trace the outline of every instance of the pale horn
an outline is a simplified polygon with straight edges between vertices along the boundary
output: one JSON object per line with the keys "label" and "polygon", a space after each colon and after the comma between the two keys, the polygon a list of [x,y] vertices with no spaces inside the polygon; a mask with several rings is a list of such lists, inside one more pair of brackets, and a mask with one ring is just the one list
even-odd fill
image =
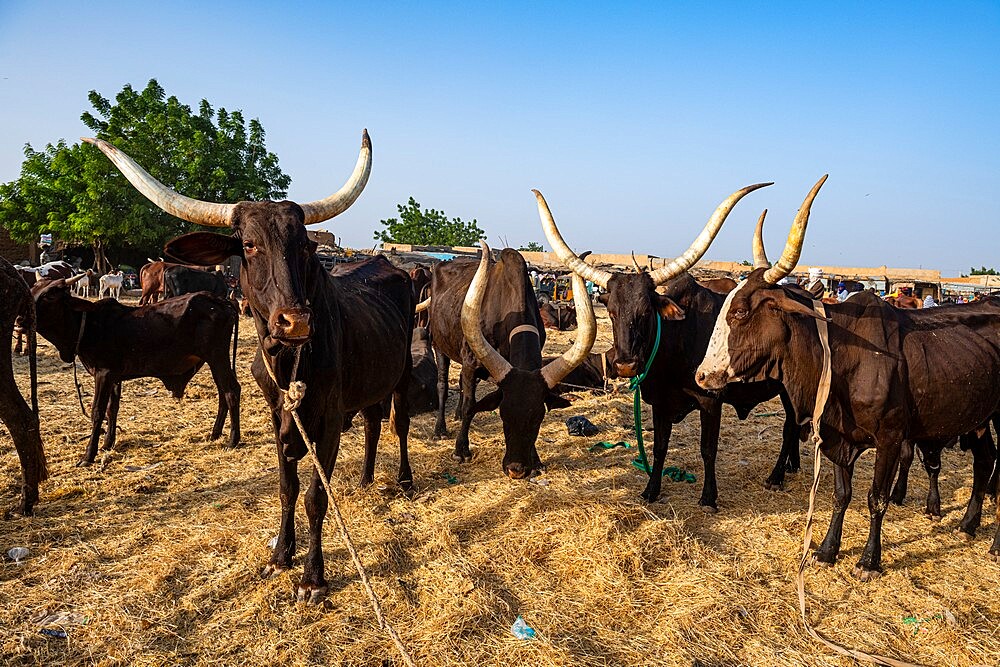
{"label": "pale horn", "polygon": [[304,224],[308,225],[318,223],[332,218],[342,213],[355,202],[365,188],[370,175],[372,163],[372,146],[366,128],[363,132],[361,149],[355,168],[348,180],[336,193],[324,199],[300,205],[305,215]]}
{"label": "pale horn", "polygon": [[430,306],[431,302],[431,298],[429,297],[415,305],[415,313],[419,313],[427,310]]}
{"label": "pale horn", "polygon": [[490,374],[494,382],[499,384],[512,369],[512,365],[498,353],[485,338],[482,332],[480,321],[481,306],[488,278],[490,259],[490,250],[485,242],[481,242],[482,250],[481,261],[465,297],[461,315],[461,325],[466,342],[477,359]]}
{"label": "pale horn", "polygon": [[556,255],[565,266],[584,278],[597,284],[606,289],[609,281],[613,274],[608,271],[598,269],[588,264],[575,254],[562,238],[547,204],[541,193],[537,190],[532,190],[536,197],[542,226],[545,234]]}
{"label": "pale horn", "polygon": [[775,266],[767,270],[763,276],[764,281],[774,284],[789,274],[795,267],[800,257],[806,229],[813,201],[828,177],[828,174],[820,178],[810,191],[795,217],[782,254]]}
{"label": "pale horn", "polygon": [[225,227],[229,226],[234,205],[207,202],[187,197],[176,192],[153,177],[122,151],[104,140],[91,138],[80,138],[85,142],[95,145],[108,157],[137,190],[165,212],[187,221],[207,226]]}
{"label": "pale horn", "polygon": [[84,277],[88,277],[92,275],[92,272],[88,270],[87,272],[82,273],[69,277],[71,278],[64,279],[64,284],[67,286],[71,286],[83,279]]}
{"label": "pale horn", "polygon": [[704,254],[720,230],[726,218],[738,201],[747,194],[757,189],[774,184],[769,182],[756,184],[742,188],[731,195],[719,205],[700,234],[685,252],[665,266],[650,273],[653,283],[658,286],[687,270],[697,262]]}
{"label": "pale horn", "polygon": [[586,289],[583,277],[575,273],[572,275],[574,300],[577,317],[577,336],[571,348],[542,368],[541,373],[547,385],[551,389],[555,388],[569,373],[586,359],[596,339],[597,327],[592,303]]}
{"label": "pale horn", "polygon": [[770,268],[770,263],[766,255],[765,248],[762,235],[764,222],[768,209],[764,209],[760,216],[756,226],[752,244],[753,246],[754,268]]}

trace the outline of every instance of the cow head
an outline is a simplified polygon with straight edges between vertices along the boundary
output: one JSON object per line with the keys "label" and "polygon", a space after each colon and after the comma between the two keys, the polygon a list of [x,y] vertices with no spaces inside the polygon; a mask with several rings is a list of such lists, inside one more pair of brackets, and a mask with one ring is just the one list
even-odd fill
{"label": "cow head", "polygon": [[220,264],[235,255],[242,258],[241,284],[243,292],[259,320],[269,345],[300,345],[310,340],[313,333],[312,313],[308,297],[315,281],[322,279],[323,270],[315,257],[316,244],[307,237],[305,225],[323,222],[343,212],[358,198],[366,185],[371,169],[371,142],[365,130],[359,157],[353,173],[344,186],[330,197],[302,205],[292,202],[242,202],[235,204],[217,204],[187,198],[175,192],[152,177],[120,150],[102,140],[84,139],[100,148],[115,164],[136,188],[164,211],[188,221],[209,226],[232,227],[232,236],[205,232],[195,232],[178,237],[167,244],[165,252],[181,262],[206,266]]}
{"label": "cow head", "polygon": [[71,287],[90,274],[83,273],[66,279],[52,279],[40,278],[30,289],[36,304],[36,318],[39,329],[45,329],[45,338],[55,345],[62,360],[70,364],[75,358],[77,341],[80,335],[81,319],[81,312],[94,310],[94,304],[90,301],[72,297]]}
{"label": "cow head", "polygon": [[[578,332],[575,342],[567,352],[540,368],[521,368],[517,358],[519,346],[539,352],[538,331],[534,326],[526,325],[515,327],[510,334],[510,347],[513,364],[502,356],[486,339],[481,329],[480,314],[490,266],[490,251],[486,244],[482,243],[482,256],[480,264],[467,292],[461,315],[463,333],[468,346],[499,388],[476,404],[476,411],[487,411],[498,408],[503,426],[506,447],[502,467],[511,479],[523,479],[542,467],[535,445],[551,392],[568,373],[585,360],[596,338],[596,321],[583,279],[575,274],[573,291],[578,323]],[[535,340],[518,340],[533,336]]]}
{"label": "cow head", "polygon": [[718,206],[701,233],[683,254],[661,268],[651,271],[640,268],[637,263],[635,273],[621,273],[602,270],[588,264],[573,252],[563,239],[543,196],[535,190],[541,222],[548,241],[561,261],[576,274],[592,281],[608,290],[598,298],[607,307],[614,335],[615,369],[620,377],[632,377],[643,371],[654,344],[657,318],[679,320],[684,318],[684,309],[668,297],[657,293],[656,288],[685,271],[700,259],[714,239],[732,208],[746,194],[772,183],[762,183],[746,187],[731,195]]}
{"label": "cow head", "polygon": [[696,373],[695,380],[703,389],[722,390],[729,381],[754,381],[780,377],[782,356],[791,341],[794,322],[791,318],[818,317],[814,309],[776,283],[794,269],[800,255],[812,203],[828,176],[823,176],[812,189],[797,213],[781,258],[773,268],[757,268],[727,296],[715,325],[706,354]]}

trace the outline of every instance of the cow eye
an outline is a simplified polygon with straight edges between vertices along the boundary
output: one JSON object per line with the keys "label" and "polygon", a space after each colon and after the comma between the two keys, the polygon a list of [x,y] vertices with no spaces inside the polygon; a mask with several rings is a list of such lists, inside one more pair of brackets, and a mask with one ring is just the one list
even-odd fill
{"label": "cow eye", "polygon": [[748,309],[740,307],[733,310],[733,317],[738,320],[744,320],[748,315]]}
{"label": "cow eye", "polygon": [[243,242],[243,249],[246,254],[254,254],[257,250],[256,246],[253,241],[247,240]]}

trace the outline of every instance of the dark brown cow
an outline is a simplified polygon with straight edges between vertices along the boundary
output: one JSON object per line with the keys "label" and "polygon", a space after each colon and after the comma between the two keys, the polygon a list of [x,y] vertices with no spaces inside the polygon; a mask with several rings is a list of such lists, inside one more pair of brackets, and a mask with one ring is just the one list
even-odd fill
{"label": "dark brown cow", "polygon": [[[34,328],[34,305],[27,286],[13,266],[0,257],[0,336],[5,342],[6,348],[0,351],[0,418],[10,432],[19,460],[22,473],[21,501],[17,511],[24,515],[31,515],[38,498],[38,484],[48,478],[47,467],[40,435],[37,404],[36,351]],[[14,378],[10,345],[15,318],[21,320],[27,330],[32,408],[28,406],[20,392]]]}
{"label": "dark brown cow", "polygon": [[540,314],[544,327],[550,329],[558,331],[567,331],[574,330],[577,325],[575,309],[563,304],[556,304],[549,301],[539,305]]}
{"label": "dark brown cow", "polygon": [[62,360],[70,364],[77,355],[94,378],[95,388],[91,409],[92,432],[85,454],[78,465],[87,465],[95,461],[103,420],[108,418],[104,449],[113,449],[117,432],[116,426],[123,381],[143,377],[158,377],[175,398],[180,398],[191,378],[204,364],[208,364],[219,392],[217,416],[209,438],[216,439],[221,436],[227,413],[230,417],[231,430],[229,446],[234,448],[240,441],[239,414],[240,386],[234,372],[238,316],[228,300],[200,293],[141,307],[129,307],[109,298],[95,302],[74,297],[69,292],[69,280],[40,280],[31,290],[36,301],[38,332],[56,347]]}
{"label": "dark brown cow", "polygon": [[[406,400],[411,365],[410,346],[414,306],[409,277],[381,257],[348,265],[335,276],[326,271],[315,252],[318,245],[307,237],[306,225],[322,222],[342,213],[360,196],[371,170],[371,143],[365,131],[357,164],[347,184],[331,197],[301,205],[291,201],[214,204],[187,198],[162,185],[110,144],[90,139],[119,167],[136,188],[169,213],[198,224],[232,227],[233,235],[196,232],[176,238],[165,247],[166,254],[183,262],[200,265],[222,264],[233,256],[241,257],[241,288],[251,307],[260,342],[252,370],[271,411],[280,473],[281,523],[277,542],[263,575],[267,576],[291,567],[296,548],[294,518],[299,489],[298,462],[308,451],[290,412],[284,410],[282,389],[288,386],[297,364],[296,379],[308,387],[297,411],[326,475],[331,474],[338,454],[345,415],[356,410],[365,416],[365,457],[361,481],[367,485],[373,478],[376,449],[381,429],[381,399],[393,394],[392,426],[400,445],[399,483],[407,490],[413,485],[407,453],[409,418]],[[309,545],[297,599],[318,602],[327,592],[322,549],[322,527],[329,500],[315,471],[304,500],[309,523]],[[280,385],[273,381],[267,368],[272,369]]]}
{"label": "dark brown cow", "polygon": [[222,272],[217,270],[206,270],[199,267],[190,267],[183,265],[169,265],[164,268],[162,276],[163,284],[163,298],[170,298],[193,292],[204,291],[222,297],[228,297],[229,288]]}
{"label": "dark brown cow", "polygon": [[[418,265],[409,272],[410,278],[412,282],[412,289],[415,303],[419,303],[429,297],[430,284],[431,280],[431,271],[426,267],[422,265]],[[416,314],[414,326],[420,328],[428,328],[429,314],[425,308]]]}
{"label": "dark brown cow", "polygon": [[[694,245],[677,260],[654,272],[613,273],[596,269],[582,261],[564,241],[543,198],[538,194],[539,210],[543,227],[550,245],[565,265],[609,290],[599,298],[607,306],[614,336],[615,370],[620,377],[634,377],[646,367],[655,342],[658,317],[661,325],[660,344],[642,386],[642,399],[653,408],[654,445],[652,471],[642,497],[651,502],[657,499],[661,491],[661,477],[673,424],[678,423],[693,410],[699,410],[701,419],[701,452],[706,477],[699,503],[706,511],[716,511],[718,495],[715,468],[723,402],[732,405],[743,420],[755,406],[776,396],[781,396],[786,415],[781,452],[776,465],[766,482],[769,488],[781,488],[786,470],[799,469],[798,441],[800,430],[794,421],[790,405],[778,382],[771,381],[734,386],[721,393],[705,391],[695,384],[695,369],[702,358],[725,295],[699,284],[687,271],[706,250],[730,211],[744,195],[767,184],[757,184],[736,192],[718,207]],[[717,290],[727,287],[729,283],[716,281],[712,284]]]}
{"label": "dark brown cow", "polygon": [[[562,382],[554,388],[553,392],[559,394],[577,389],[602,389],[606,387],[607,381],[618,377],[614,367],[614,348],[601,353],[589,353],[584,361],[563,378]],[[558,358],[554,356],[547,356],[543,358],[543,363],[547,364]]]}
{"label": "dark brown cow", "polygon": [[[596,336],[596,321],[581,278],[574,276],[574,289],[580,329],[573,347],[554,361],[543,366],[541,352],[546,338],[524,258],[514,249],[503,249],[497,262],[491,262],[489,249],[484,242],[480,261],[465,258],[439,263],[433,270],[430,327],[438,368],[439,409],[434,437],[446,436],[444,417],[450,360],[462,363],[460,397],[461,425],[455,444],[454,459],[464,462],[472,459],[468,433],[473,416],[478,412],[499,409],[506,445],[502,466],[504,472],[512,479],[525,478],[544,468],[536,449],[537,435],[547,407],[561,407],[569,404],[552,393],[552,389],[585,358]],[[498,388],[480,400],[476,401],[476,383],[487,377],[491,378]]]}
{"label": "dark brown cow", "polygon": [[[983,426],[1000,405],[1000,300],[990,300],[971,307],[946,307],[924,310],[899,310],[867,291],[841,304],[827,306],[832,376],[829,398],[820,418],[823,453],[836,465],[834,510],[830,528],[815,555],[820,562],[834,564],[840,550],[843,519],[852,494],[853,465],[865,449],[876,448],[874,479],[868,498],[870,526],[868,541],[854,571],[864,580],[881,571],[881,528],[903,440],[909,439],[936,450],[952,439]],[[719,391],[732,381],[780,380],[788,393],[800,424],[812,421],[823,361],[816,311],[809,300],[774,284],[794,268],[800,253],[811,204],[825,180],[825,175],[813,188],[797,214],[782,257],[774,268],[754,270],[727,298],[713,332],[708,352],[696,375],[700,386]],[[972,494],[978,495],[989,478],[978,474]],[[1000,557],[1000,529],[989,552]]]}

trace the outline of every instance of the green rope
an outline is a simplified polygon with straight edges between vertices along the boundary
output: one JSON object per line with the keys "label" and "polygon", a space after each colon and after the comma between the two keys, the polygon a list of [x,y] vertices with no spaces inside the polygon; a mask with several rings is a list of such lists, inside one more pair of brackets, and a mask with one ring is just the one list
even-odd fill
{"label": "green rope", "polygon": [[637,467],[651,476],[651,469],[645,452],[642,431],[641,394],[640,386],[646,377],[658,351],[661,335],[661,318],[657,312],[656,319],[656,335],[653,348],[642,373],[632,378],[629,387],[634,393],[634,425],[639,455],[635,462],[641,465]]}

